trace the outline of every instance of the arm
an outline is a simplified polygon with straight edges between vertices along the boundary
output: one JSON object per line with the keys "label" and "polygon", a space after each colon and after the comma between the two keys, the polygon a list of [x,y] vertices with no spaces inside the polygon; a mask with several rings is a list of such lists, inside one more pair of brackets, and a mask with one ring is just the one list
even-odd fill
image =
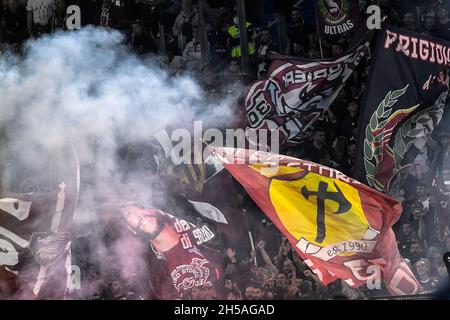
{"label": "arm", "polygon": [[172,31],[174,37],[178,37],[181,32],[181,27],[182,23],[183,23],[181,14],[179,14],[176,19],[173,26]]}
{"label": "arm", "polygon": [[324,287],[322,283],[318,277],[311,271],[309,270],[305,270],[304,273],[305,276],[310,278],[313,279],[316,284],[321,288],[323,288]]}
{"label": "arm", "polygon": [[421,215],[418,220],[419,224],[418,228],[418,232],[417,232],[419,239],[423,241],[425,240],[426,232],[426,226],[424,220],[423,215]]}
{"label": "arm", "polygon": [[295,265],[299,272],[303,273],[306,269],[306,267],[302,260],[301,260],[299,255],[296,253],[294,248],[292,248],[292,256],[294,265]]}
{"label": "arm", "polygon": [[267,266],[272,270],[277,273],[278,273],[278,268],[272,263],[271,259],[267,253],[265,249],[265,242],[263,241],[259,241],[257,245],[258,249],[259,249],[263,259]]}

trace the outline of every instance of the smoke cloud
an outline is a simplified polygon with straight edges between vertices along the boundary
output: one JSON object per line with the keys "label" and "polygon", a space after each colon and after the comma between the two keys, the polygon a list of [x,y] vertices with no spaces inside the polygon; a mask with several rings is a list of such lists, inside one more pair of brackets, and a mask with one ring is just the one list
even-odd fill
{"label": "smoke cloud", "polygon": [[[194,120],[202,120],[205,126],[213,124],[217,127],[225,127],[232,120],[235,96],[229,96],[211,105],[205,98],[205,94],[196,80],[188,75],[172,78],[165,69],[160,66],[157,59],[152,57],[140,58],[131,53],[124,44],[124,38],[119,32],[92,28],[86,28],[76,32],[58,33],[27,42],[23,56],[17,56],[7,52],[0,55],[0,125],[3,137],[8,141],[8,149],[21,152],[28,166],[38,163],[39,153],[33,154],[33,148],[23,150],[26,145],[38,145],[51,149],[72,143],[76,148],[81,166],[81,196],[76,214],[77,234],[82,235],[92,233],[99,218],[95,212],[96,204],[96,194],[103,193],[113,201],[115,195],[121,193],[122,186],[119,177],[127,172],[117,161],[118,149],[125,144],[150,140],[158,132],[166,128],[191,128]],[[132,261],[133,257],[138,257],[137,248],[124,236],[127,230],[119,230],[114,247],[123,260],[118,262],[121,267],[142,265],[143,261]],[[109,254],[100,234],[91,253],[105,269],[113,262],[104,258]],[[0,157],[5,158],[8,151],[3,147]],[[6,173],[2,172],[0,179],[5,180]]]}

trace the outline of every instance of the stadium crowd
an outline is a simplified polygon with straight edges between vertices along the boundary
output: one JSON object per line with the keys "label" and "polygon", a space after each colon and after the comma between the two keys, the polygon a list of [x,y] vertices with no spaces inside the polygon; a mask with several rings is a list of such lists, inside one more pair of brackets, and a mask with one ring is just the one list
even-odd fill
{"label": "stadium crowd", "polygon": [[[132,49],[140,56],[155,55],[173,76],[190,72],[201,84],[211,99],[225,95],[231,84],[242,86],[264,77],[269,64],[267,56],[271,51],[309,59],[329,58],[343,54],[349,45],[350,38],[343,38],[333,42],[318,39],[314,24],[314,16],[306,1],[246,1],[249,66],[245,71],[241,66],[238,14],[234,0],[0,0],[0,51],[8,47],[20,54],[24,42],[28,39],[66,29],[66,8],[75,4],[81,8],[83,26],[92,25],[121,31]],[[224,298],[231,300],[290,299],[328,299],[340,297],[348,299],[363,299],[387,294],[384,286],[369,289],[365,286],[353,289],[338,281],[324,288],[317,277],[299,257],[288,241],[260,211],[249,220],[254,240],[254,250],[243,251],[238,248],[229,248],[222,254],[226,277]],[[402,190],[403,215],[394,227],[400,252],[407,260],[423,288],[422,293],[431,293],[449,278],[442,258],[444,253],[450,251],[449,217],[442,218],[436,213],[433,181],[435,176],[450,178],[450,131],[437,130],[414,161]],[[308,131],[304,132],[306,141],[303,145],[285,148],[282,153],[335,168],[352,177],[356,153],[356,133],[360,108],[370,68],[362,64],[352,75],[326,114]],[[365,8],[372,3],[379,4],[389,24],[450,41],[450,2],[431,0],[381,0],[377,1],[359,1],[361,16],[365,17]],[[142,292],[140,284],[120,277],[114,268],[106,273],[82,257],[89,249],[89,235],[73,241],[72,256],[77,257],[82,275],[82,288],[73,294],[73,298],[90,299],[146,299],[150,297]],[[186,299],[216,299],[216,288],[205,286],[190,291]],[[248,197],[241,210],[258,211]],[[206,35],[208,48],[202,48],[202,35]]]}

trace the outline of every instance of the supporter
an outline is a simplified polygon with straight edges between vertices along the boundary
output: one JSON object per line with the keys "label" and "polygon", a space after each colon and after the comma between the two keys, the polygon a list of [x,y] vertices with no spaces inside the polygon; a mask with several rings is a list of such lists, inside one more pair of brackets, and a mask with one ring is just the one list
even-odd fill
{"label": "supporter", "polygon": [[172,28],[172,32],[177,41],[180,52],[185,48],[186,43],[192,40],[193,34],[192,35],[193,26],[199,26],[198,14],[197,9],[193,5],[192,0],[182,0],[182,8],[180,12],[176,18],[174,24]]}
{"label": "supporter", "polygon": [[[230,51],[230,55],[231,59],[237,59],[241,57],[240,33],[239,26],[239,19],[236,13],[233,19],[233,24],[229,27],[228,31],[228,35],[227,46]],[[256,38],[256,32],[252,23],[246,21],[245,25],[246,25],[247,36],[248,46],[248,54],[250,57],[256,54],[256,46],[255,42]]]}
{"label": "supporter", "polygon": [[228,301],[229,300],[243,300],[242,295],[238,290],[232,289],[228,291],[226,295]]}
{"label": "supporter", "polygon": [[422,292],[425,293],[429,293],[436,290],[438,286],[438,281],[437,279],[430,276],[429,261],[425,259],[420,259],[419,261],[414,264],[414,270],[416,273],[420,284],[422,288]]}
{"label": "supporter", "polygon": [[61,30],[65,30],[66,28],[66,5],[65,0],[55,0],[55,7],[54,20],[52,24],[53,29],[51,30],[54,32]]}
{"label": "supporter", "polygon": [[223,80],[222,80],[224,84],[231,84],[243,81],[243,75],[242,75],[239,61],[235,59],[231,60],[228,66],[225,70],[223,74]]}
{"label": "supporter", "polygon": [[348,143],[346,138],[342,136],[339,136],[334,139],[332,146],[332,160],[340,164],[345,164],[347,161],[347,153]]}
{"label": "supporter", "polygon": [[341,44],[337,43],[331,46],[331,56],[336,57],[336,56],[340,56],[344,51],[344,50]]}
{"label": "supporter", "polygon": [[264,292],[262,288],[259,284],[258,284],[253,287],[253,299],[251,300],[263,300],[264,296]]}
{"label": "supporter", "polygon": [[428,36],[434,36],[435,30],[435,17],[430,15],[427,15],[424,20],[423,30],[422,33]]}
{"label": "supporter", "polygon": [[448,132],[444,132],[440,134],[439,140],[439,144],[441,148],[432,163],[432,168],[435,172],[436,177],[441,177],[443,168],[445,168],[450,167],[450,133]]}
{"label": "supporter", "polygon": [[448,230],[448,226],[444,224],[440,223],[438,223],[435,228],[435,232],[433,232],[429,238],[429,243],[431,246],[435,246],[439,248],[443,251],[447,250],[446,249],[447,243]]}
{"label": "supporter", "polygon": [[258,71],[258,77],[259,79],[265,76],[269,65],[269,62],[267,57],[270,52],[275,52],[277,47],[275,43],[273,43],[271,38],[272,36],[270,28],[266,28],[261,31],[260,42],[259,46],[257,50]]}
{"label": "supporter", "polygon": [[199,35],[199,26],[193,26],[192,31],[192,40],[187,43],[185,49],[184,47],[183,56],[187,69],[193,72],[200,72],[203,66],[202,55],[202,49],[200,40]]}
{"label": "supporter", "polygon": [[[3,38],[6,43],[19,45],[28,37],[27,28],[27,12],[25,7],[21,6],[17,0],[7,0],[3,14],[4,28],[3,27],[4,34]],[[1,16],[0,19],[1,22]]]}
{"label": "supporter", "polygon": [[445,5],[441,4],[442,5],[437,6],[436,11],[437,20],[435,24],[434,34],[435,36],[446,40],[450,40],[450,20],[447,7]]}
{"label": "supporter", "polygon": [[422,258],[423,258],[423,248],[420,242],[416,241],[415,242],[411,241],[409,245],[409,252],[404,255],[410,260],[412,265],[413,265]]}
{"label": "supporter", "polygon": [[140,55],[151,53],[156,53],[157,50],[154,39],[145,27],[144,24],[138,21],[132,25],[131,44],[137,54],[142,54]]}
{"label": "supporter", "polygon": [[317,46],[310,45],[307,52],[307,57],[310,59],[316,59],[321,57],[319,49],[318,50]]}
{"label": "supporter", "polygon": [[301,159],[307,160],[318,163],[323,159],[325,159],[329,155],[326,144],[326,134],[324,129],[317,127],[314,130],[312,143],[305,143],[302,147],[299,155]]}
{"label": "supporter", "polygon": [[299,8],[293,8],[291,11],[291,19],[292,23],[287,32],[287,43],[286,52],[288,55],[291,51],[294,42],[300,44],[305,48],[309,50],[310,44],[313,43],[312,38],[312,34],[314,34],[314,28],[305,22],[303,18],[302,10]]}
{"label": "supporter", "polygon": [[397,235],[397,242],[399,250],[402,256],[406,256],[409,252],[409,248],[412,242],[417,242],[418,240],[417,234],[413,228],[412,224],[409,222],[404,222],[401,227],[400,234]]}
{"label": "supporter", "polygon": [[290,54],[290,55],[298,57],[304,57],[306,56],[305,49],[304,45],[296,42],[293,42],[292,44],[292,48]]}
{"label": "supporter", "polygon": [[352,100],[348,102],[348,105],[346,109],[347,111],[344,118],[341,123],[340,134],[348,140],[346,141],[354,141],[356,137],[355,136],[355,130],[357,129],[358,125],[358,103],[356,100]]}
{"label": "supporter", "polygon": [[410,31],[417,31],[417,23],[416,14],[412,12],[408,12],[404,14],[403,19],[403,28],[404,28]]}

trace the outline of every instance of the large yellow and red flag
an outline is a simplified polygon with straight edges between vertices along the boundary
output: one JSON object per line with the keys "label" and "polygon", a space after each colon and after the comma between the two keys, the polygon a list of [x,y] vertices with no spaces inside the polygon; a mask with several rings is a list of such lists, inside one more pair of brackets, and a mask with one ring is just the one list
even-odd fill
{"label": "large yellow and red flag", "polygon": [[342,279],[355,288],[365,284],[376,288],[383,279],[391,294],[400,295],[418,293],[420,285],[398,251],[395,236],[391,227],[399,219],[402,209],[401,204],[396,200],[348,177],[336,170],[310,162],[286,156],[252,150],[225,148],[212,148],[212,153],[222,162],[225,167],[241,184],[256,203],[289,240],[304,261],[325,285],[337,279]]}

